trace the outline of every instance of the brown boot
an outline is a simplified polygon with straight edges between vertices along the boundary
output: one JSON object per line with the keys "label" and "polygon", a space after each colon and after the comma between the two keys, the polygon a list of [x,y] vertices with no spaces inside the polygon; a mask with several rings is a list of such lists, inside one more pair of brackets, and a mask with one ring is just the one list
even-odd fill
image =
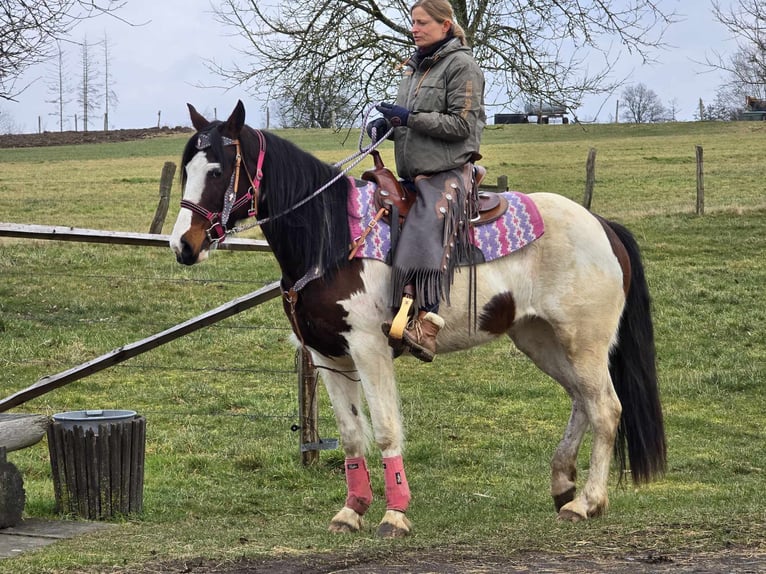
{"label": "brown boot", "polygon": [[418,318],[409,323],[403,334],[403,341],[408,347],[412,355],[424,362],[432,362],[436,353],[436,338],[440,330],[444,326],[444,322],[443,318],[436,314],[431,312],[420,311]]}

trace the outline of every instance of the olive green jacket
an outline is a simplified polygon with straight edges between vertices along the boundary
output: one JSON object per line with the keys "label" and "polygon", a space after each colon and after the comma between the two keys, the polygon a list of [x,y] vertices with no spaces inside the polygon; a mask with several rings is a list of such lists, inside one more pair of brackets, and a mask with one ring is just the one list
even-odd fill
{"label": "olive green jacket", "polygon": [[395,142],[395,154],[397,173],[400,178],[413,179],[418,175],[435,173],[452,169],[476,159],[486,118],[484,106],[484,77],[469,48],[461,45],[460,41],[456,38],[446,44],[432,56],[425,58],[420,62],[411,56],[403,65],[404,76],[400,84],[396,103],[410,110],[407,127],[397,127],[392,135]]}

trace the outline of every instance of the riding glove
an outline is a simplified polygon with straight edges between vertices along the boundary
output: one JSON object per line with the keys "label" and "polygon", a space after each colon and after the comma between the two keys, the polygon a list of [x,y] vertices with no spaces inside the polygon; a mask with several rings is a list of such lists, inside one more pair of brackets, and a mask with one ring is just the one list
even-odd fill
{"label": "riding glove", "polygon": [[409,118],[410,111],[403,107],[398,105],[383,102],[375,107],[390,123],[393,127],[406,126]]}
{"label": "riding glove", "polygon": [[[366,126],[366,130],[369,137],[375,142],[376,142],[383,138],[390,129],[390,125],[388,121],[384,118],[376,118],[368,123]],[[375,130],[375,134],[373,136],[373,130]]]}

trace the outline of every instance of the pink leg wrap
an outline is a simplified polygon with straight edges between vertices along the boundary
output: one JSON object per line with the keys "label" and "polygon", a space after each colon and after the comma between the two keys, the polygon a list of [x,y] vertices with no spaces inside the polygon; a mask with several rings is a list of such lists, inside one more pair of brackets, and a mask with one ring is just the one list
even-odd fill
{"label": "pink leg wrap", "polygon": [[345,506],[353,510],[360,515],[364,515],[368,509],[372,501],[373,497],[370,481],[370,477],[364,456],[355,458],[346,458],[345,463],[345,469],[348,492]]}
{"label": "pink leg wrap", "polygon": [[383,458],[383,463],[385,484],[387,505],[387,510],[395,510],[405,512],[407,509],[411,498],[410,491],[404,470],[402,456],[398,455],[393,457]]}

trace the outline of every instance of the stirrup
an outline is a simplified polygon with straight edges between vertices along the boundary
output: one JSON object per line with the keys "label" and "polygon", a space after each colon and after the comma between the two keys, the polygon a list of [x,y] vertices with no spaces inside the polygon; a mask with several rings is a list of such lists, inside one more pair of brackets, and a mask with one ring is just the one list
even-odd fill
{"label": "stirrup", "polygon": [[405,294],[402,298],[401,304],[399,310],[393,320],[391,328],[389,332],[389,338],[394,339],[401,340],[409,319],[410,310],[415,299]]}

